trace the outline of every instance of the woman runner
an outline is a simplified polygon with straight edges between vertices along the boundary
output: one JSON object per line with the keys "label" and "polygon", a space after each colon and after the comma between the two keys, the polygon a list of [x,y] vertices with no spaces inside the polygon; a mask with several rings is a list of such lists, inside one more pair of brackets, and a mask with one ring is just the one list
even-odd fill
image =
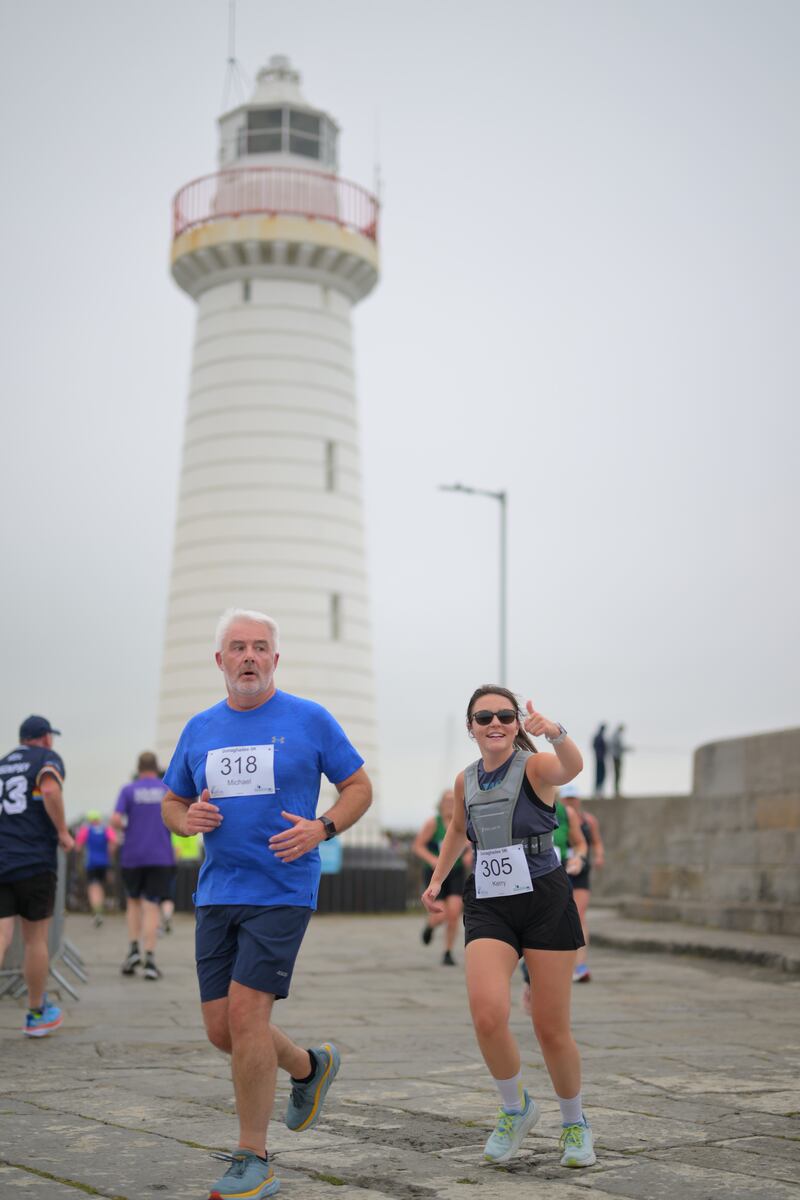
{"label": "woman runner", "polygon": [[[478,1043],[501,1098],[497,1121],[483,1154],[493,1164],[510,1160],[539,1116],[537,1105],[522,1085],[519,1047],[509,1029],[511,980],[519,958],[523,955],[531,976],[533,1026],[562,1111],[561,1166],[586,1168],[596,1161],[591,1130],[582,1110],[580,1057],[570,1029],[570,998],[575,952],[583,943],[580,921],[567,876],[552,847],[556,789],[576,777],[583,765],[580,751],[561,726],[536,711],[530,700],[524,717],[512,692],[495,684],[477,688],[467,708],[467,728],[481,755],[455,779],[455,809],[430,883],[421,899],[430,913],[439,913],[438,893],[467,836],[475,849],[475,869],[464,890],[466,980],[471,1013]],[[538,754],[528,735],[547,737],[555,754]]]}

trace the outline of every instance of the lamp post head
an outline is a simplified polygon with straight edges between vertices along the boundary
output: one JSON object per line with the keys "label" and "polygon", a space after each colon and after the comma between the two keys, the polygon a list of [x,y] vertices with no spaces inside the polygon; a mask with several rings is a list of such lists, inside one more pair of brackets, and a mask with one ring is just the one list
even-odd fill
{"label": "lamp post head", "polygon": [[449,485],[438,485],[438,490],[485,496],[498,500],[504,506],[507,500],[507,492],[504,490],[496,491],[468,486],[461,483],[457,483]]}

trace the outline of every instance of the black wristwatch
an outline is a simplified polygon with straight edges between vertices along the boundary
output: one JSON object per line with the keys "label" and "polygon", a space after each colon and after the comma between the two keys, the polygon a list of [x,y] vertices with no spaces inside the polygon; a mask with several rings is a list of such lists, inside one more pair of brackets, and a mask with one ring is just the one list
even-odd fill
{"label": "black wristwatch", "polygon": [[328,817],[323,815],[318,817],[317,819],[322,822],[325,832],[325,840],[330,840],[338,834],[334,822]]}

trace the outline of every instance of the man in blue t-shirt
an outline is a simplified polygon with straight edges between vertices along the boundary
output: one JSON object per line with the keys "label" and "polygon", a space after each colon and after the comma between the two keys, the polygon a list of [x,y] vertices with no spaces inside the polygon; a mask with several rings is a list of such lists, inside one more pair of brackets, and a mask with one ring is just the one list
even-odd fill
{"label": "man in blue t-shirt", "polygon": [[66,824],[62,791],[65,770],[61,758],[53,749],[53,736],[59,733],[42,716],[29,716],[19,729],[20,745],[0,760],[0,966],[13,937],[15,917],[19,916],[24,947],[23,974],[28,990],[28,1009],[24,1029],[25,1035],[40,1037],[49,1034],[62,1023],[63,1017],[60,1007],[48,1004],[45,989],[49,968],[48,930],[54,909],[58,863],[56,849],[72,850],[74,843]]}
{"label": "man in blue t-shirt", "polygon": [[[293,968],[311,913],[315,909],[320,878],[319,843],[352,826],[370,806],[372,789],[361,758],[331,714],[316,703],[276,690],[273,677],[279,659],[277,624],[264,614],[233,608],[222,615],[217,632],[216,661],[225,678],[227,699],[189,719],[164,778],[168,791],[161,806],[166,826],[181,836],[203,833],[205,854],[196,892],[196,957],[204,1021],[211,1044],[231,1054],[240,1137],[227,1172],[211,1189],[216,1200],[246,1195],[258,1200],[279,1190],[267,1158],[266,1132],[274,1100],[277,1065],[290,1072],[293,1088],[285,1120],[289,1128],[300,1132],[318,1121],[324,1096],[338,1069],[339,1055],[331,1042],[304,1051],[270,1022],[274,1000],[288,995]],[[322,774],[339,792],[335,805],[318,818],[316,811]]]}

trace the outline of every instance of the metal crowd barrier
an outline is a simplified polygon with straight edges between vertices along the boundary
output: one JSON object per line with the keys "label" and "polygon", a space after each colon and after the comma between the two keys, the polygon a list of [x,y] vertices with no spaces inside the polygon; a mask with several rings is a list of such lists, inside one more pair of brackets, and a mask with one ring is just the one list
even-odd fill
{"label": "metal crowd barrier", "polygon": [[[385,846],[356,846],[344,845],[341,871],[335,874],[322,874],[318,906],[320,912],[343,913],[404,911],[407,905],[407,855]],[[177,912],[191,912],[201,863],[193,860],[178,861],[174,899]],[[83,867],[79,857],[71,854],[70,873],[67,881],[70,910],[88,912]],[[109,868],[107,894],[115,899],[121,911],[125,907],[124,892],[118,867],[113,865]]]}

